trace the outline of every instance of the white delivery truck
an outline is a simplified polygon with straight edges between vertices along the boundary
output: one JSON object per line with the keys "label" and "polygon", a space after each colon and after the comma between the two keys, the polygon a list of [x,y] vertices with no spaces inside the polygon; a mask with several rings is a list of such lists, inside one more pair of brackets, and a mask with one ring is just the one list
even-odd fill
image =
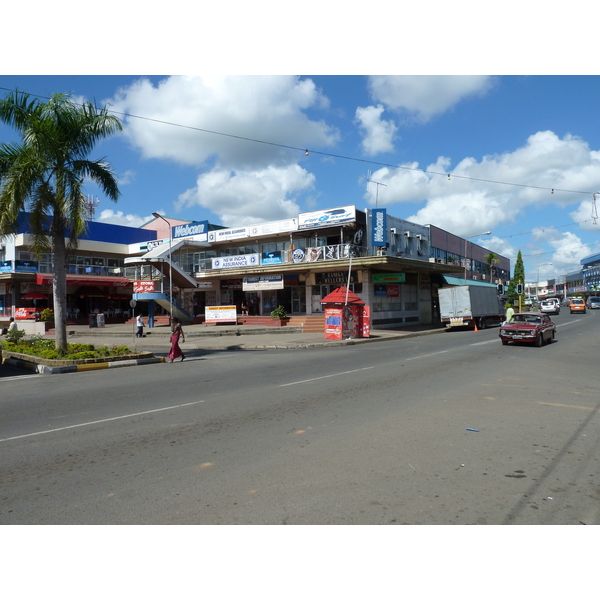
{"label": "white delivery truck", "polygon": [[461,285],[441,288],[438,289],[441,320],[449,328],[463,326],[469,326],[473,328],[483,329],[489,325],[498,325],[504,321],[504,309],[496,286],[490,285]]}

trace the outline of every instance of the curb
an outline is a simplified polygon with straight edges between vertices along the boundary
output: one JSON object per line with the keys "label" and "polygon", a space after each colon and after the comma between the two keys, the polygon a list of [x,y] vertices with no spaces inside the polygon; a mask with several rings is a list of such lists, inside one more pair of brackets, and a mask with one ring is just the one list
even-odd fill
{"label": "curb", "polygon": [[18,359],[10,358],[5,361],[7,363],[22,369],[45,375],[49,375],[71,373],[122,367],[137,366],[149,364],[164,363],[165,357],[153,357],[155,358],[137,359],[90,364],[73,365],[56,367],[51,367]]}

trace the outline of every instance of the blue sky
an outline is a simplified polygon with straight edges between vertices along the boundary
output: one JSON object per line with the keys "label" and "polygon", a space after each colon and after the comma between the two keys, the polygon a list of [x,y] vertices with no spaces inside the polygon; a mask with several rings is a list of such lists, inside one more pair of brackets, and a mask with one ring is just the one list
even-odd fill
{"label": "blue sky", "polygon": [[[431,223],[464,237],[490,230],[493,235],[475,240],[513,260],[521,249],[528,281],[557,276],[578,269],[580,258],[600,251],[599,223],[593,223],[592,194],[600,190],[600,131],[597,106],[600,93],[600,77],[593,75],[551,75],[552,68],[528,68],[543,75],[468,75],[483,71],[467,62],[463,75],[426,75],[447,70],[434,66],[444,59],[442,51],[424,66],[411,64],[415,74],[388,76],[351,74],[364,65],[359,59],[353,69],[328,70],[350,75],[268,75],[289,72],[267,62],[262,68],[249,67],[256,75],[223,75],[248,70],[248,64],[233,70],[231,57],[204,75],[19,75],[31,71],[31,64],[0,77],[0,95],[13,88],[42,96],[61,91],[109,105],[123,118],[124,132],[98,145],[91,158],[106,156],[118,175],[122,197],[115,205],[90,184],[86,191],[99,199],[96,220],[139,227],[156,211],[170,217],[235,226],[291,217],[301,212],[336,206],[375,207],[375,201],[395,216],[425,224]],[[138,70],[120,62],[113,72],[151,73],[163,65],[152,46],[156,61]],[[313,53],[307,73],[323,73]],[[389,62],[373,65],[372,72],[393,72]],[[202,69],[194,62],[182,68],[170,72],[198,72]],[[13,132],[0,125],[0,141],[9,140]],[[490,55],[489,72],[499,72],[495,55]],[[460,31],[448,53],[450,61],[460,42]],[[288,69],[302,62],[296,54]],[[384,185],[366,184],[369,176]],[[550,54],[555,46],[545,43],[544,50]],[[526,40],[531,51],[535,38]]]}

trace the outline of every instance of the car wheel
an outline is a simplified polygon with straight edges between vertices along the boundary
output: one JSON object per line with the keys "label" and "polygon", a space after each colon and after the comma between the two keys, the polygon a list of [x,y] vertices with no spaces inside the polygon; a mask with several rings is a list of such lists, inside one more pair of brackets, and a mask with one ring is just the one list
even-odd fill
{"label": "car wheel", "polygon": [[536,339],[535,342],[536,347],[540,348],[543,344],[543,338],[541,333]]}
{"label": "car wheel", "polygon": [[503,345],[508,345],[509,341],[508,343],[508,340],[501,340],[501,341]]}

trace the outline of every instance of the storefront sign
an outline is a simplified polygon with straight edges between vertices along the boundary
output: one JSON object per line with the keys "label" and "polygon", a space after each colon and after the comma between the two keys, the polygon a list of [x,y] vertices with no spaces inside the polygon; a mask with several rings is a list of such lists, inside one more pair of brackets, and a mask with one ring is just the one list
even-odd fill
{"label": "storefront sign", "polygon": [[8,261],[4,261],[0,262],[0,272],[11,272],[12,270],[12,261],[10,260],[6,260]]}
{"label": "storefront sign", "polygon": [[249,291],[264,290],[283,289],[284,287],[283,275],[271,275],[273,276],[245,277],[243,280],[243,291]]}
{"label": "storefront sign", "polygon": [[235,268],[254,267],[259,266],[260,262],[260,254],[246,254],[248,255],[225,256],[212,259],[212,269],[222,269]]}
{"label": "storefront sign", "polygon": [[241,227],[243,228],[228,229],[216,230],[208,232],[208,242],[217,242],[238,239],[248,237],[250,236],[250,232],[248,227]]}
{"label": "storefront sign", "polygon": [[386,235],[387,219],[386,208],[380,209],[372,209],[371,214],[371,224],[372,230],[371,229],[372,245],[381,247],[386,245]]}
{"label": "storefront sign", "polygon": [[225,306],[209,306],[205,307],[205,323],[237,322],[237,309],[235,305],[229,305]]}
{"label": "storefront sign", "polygon": [[[341,272],[319,273],[315,273],[315,278],[316,284],[344,284],[344,285],[348,283],[348,273],[346,270]],[[350,283],[357,283],[357,275],[354,271],[350,273]]]}
{"label": "storefront sign", "polygon": [[299,214],[298,219],[298,229],[316,228],[334,225],[347,222],[352,222],[356,220],[356,213],[355,206],[347,206],[334,209]]}
{"label": "storefront sign", "polygon": [[263,252],[262,255],[262,261],[261,259],[262,264],[278,264],[282,263],[281,251],[274,251],[272,252]]}
{"label": "storefront sign", "polygon": [[15,260],[14,263],[15,267],[14,268],[15,272],[38,272],[38,261],[33,261]]}
{"label": "storefront sign", "polygon": [[145,280],[143,281],[134,281],[133,286],[133,293],[152,293],[156,291],[155,286],[156,281],[150,280]]}
{"label": "storefront sign", "polygon": [[199,241],[207,241],[208,237],[207,235],[208,231],[208,221],[203,221],[199,222],[194,222],[181,225],[172,226],[172,238],[175,239],[192,237]]}
{"label": "storefront sign", "polygon": [[405,273],[380,273],[378,274],[372,274],[372,283],[405,283]]}

